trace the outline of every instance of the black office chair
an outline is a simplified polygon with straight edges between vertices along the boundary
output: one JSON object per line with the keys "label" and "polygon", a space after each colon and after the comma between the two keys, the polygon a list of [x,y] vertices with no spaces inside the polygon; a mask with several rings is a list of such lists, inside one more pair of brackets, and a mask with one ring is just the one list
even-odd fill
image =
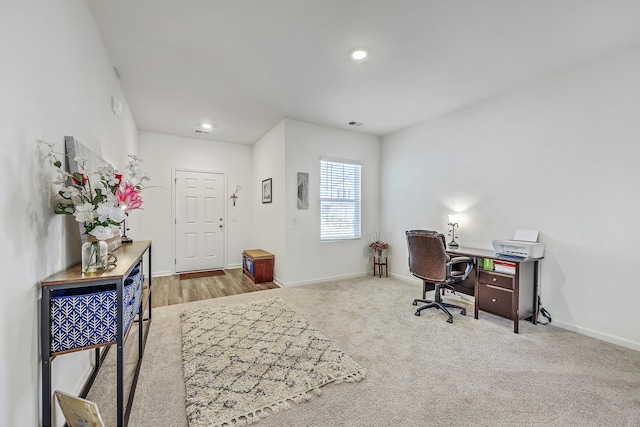
{"label": "black office chair", "polygon": [[[469,257],[460,257],[450,258],[446,251],[445,236],[435,231],[419,230],[409,230],[406,234],[409,256],[408,260],[410,272],[415,276],[423,280],[423,299],[414,299],[413,303],[414,307],[419,302],[427,304],[417,309],[415,315],[419,317],[421,311],[428,308],[435,307],[443,311],[448,317],[447,323],[453,323],[453,317],[447,308],[461,309],[461,315],[466,315],[466,308],[443,302],[441,296],[442,286],[454,290],[452,285],[467,278],[473,267],[473,259]],[[435,296],[433,301],[425,299],[428,285],[435,285]]]}

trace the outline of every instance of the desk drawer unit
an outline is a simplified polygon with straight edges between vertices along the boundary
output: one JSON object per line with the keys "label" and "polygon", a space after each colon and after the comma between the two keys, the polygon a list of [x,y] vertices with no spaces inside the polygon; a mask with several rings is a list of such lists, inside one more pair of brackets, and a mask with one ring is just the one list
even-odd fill
{"label": "desk drawer unit", "polygon": [[514,289],[514,277],[506,275],[502,275],[492,272],[484,270],[481,270],[479,274],[479,283],[489,285],[491,285],[507,289]]}
{"label": "desk drawer unit", "polygon": [[479,308],[480,310],[488,312],[511,319],[513,318],[513,291],[505,288],[486,284],[479,284],[478,288]]}
{"label": "desk drawer unit", "polygon": [[486,311],[510,319],[514,318],[513,308],[514,286],[514,277],[495,273],[489,271],[481,270],[479,273],[477,294],[479,310]]}
{"label": "desk drawer unit", "polygon": [[519,272],[514,275],[485,270],[479,271],[475,294],[477,310],[488,312],[514,321],[514,332],[518,332],[518,321],[533,314],[533,263],[522,263],[518,265]]}

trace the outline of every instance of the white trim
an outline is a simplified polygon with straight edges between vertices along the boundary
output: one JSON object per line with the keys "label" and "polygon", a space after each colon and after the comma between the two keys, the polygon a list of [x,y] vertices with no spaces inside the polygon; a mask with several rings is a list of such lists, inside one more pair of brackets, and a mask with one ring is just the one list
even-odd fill
{"label": "white trim", "polygon": [[280,286],[285,288],[308,285],[320,283],[340,280],[354,278],[369,275],[369,271],[365,272],[357,273],[354,274],[344,275],[325,277],[308,280],[284,283],[278,282]]}
{"label": "white trim", "polygon": [[631,341],[626,339],[603,333],[587,328],[577,326],[554,320],[551,325],[573,332],[613,344],[628,348],[633,350],[640,351],[640,343]]}
{"label": "white trim", "polygon": [[[165,271],[152,272],[153,276],[152,277],[154,278],[159,277],[170,276],[175,274],[174,272],[165,270]],[[148,277],[146,274],[145,277]]]}
{"label": "white trim", "polygon": [[332,157],[324,156],[320,156],[320,160],[322,161],[326,161],[344,163],[354,164],[362,166],[362,161],[358,160],[347,159],[341,158]]}

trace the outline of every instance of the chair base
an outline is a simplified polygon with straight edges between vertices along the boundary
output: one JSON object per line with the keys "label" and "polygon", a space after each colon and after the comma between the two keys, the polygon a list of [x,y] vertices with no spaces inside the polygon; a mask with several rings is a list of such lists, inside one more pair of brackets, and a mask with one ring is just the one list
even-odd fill
{"label": "chair base", "polygon": [[442,302],[440,289],[440,285],[436,284],[435,287],[435,299],[434,301],[423,299],[414,299],[412,304],[416,306],[419,302],[426,303],[426,305],[420,307],[416,310],[415,315],[420,317],[420,312],[423,310],[434,307],[444,312],[448,316],[447,323],[453,323],[453,317],[447,308],[460,309],[460,315],[466,315],[466,308],[452,304]]}

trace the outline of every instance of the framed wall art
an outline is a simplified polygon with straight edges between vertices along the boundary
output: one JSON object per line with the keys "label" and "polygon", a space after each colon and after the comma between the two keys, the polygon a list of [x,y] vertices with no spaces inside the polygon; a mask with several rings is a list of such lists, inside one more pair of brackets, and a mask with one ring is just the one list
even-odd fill
{"label": "framed wall art", "polygon": [[262,203],[271,203],[272,201],[272,178],[269,178],[262,181]]}
{"label": "framed wall art", "polygon": [[309,174],[304,172],[298,172],[297,185],[297,209],[309,209]]}

